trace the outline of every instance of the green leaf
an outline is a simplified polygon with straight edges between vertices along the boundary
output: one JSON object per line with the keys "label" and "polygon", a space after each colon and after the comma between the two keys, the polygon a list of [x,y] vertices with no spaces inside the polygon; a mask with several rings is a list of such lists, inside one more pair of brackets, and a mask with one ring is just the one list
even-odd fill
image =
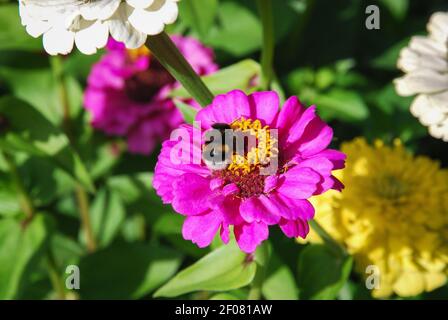
{"label": "green leaf", "polygon": [[[0,70],[0,78],[9,86],[15,97],[27,102],[34,107],[55,125],[60,124],[62,117],[62,109],[59,89],[53,74],[50,69],[31,69],[31,70],[2,67]],[[67,97],[70,105],[71,117],[75,117],[80,113],[82,102],[82,89],[79,83],[72,76],[66,76]]]}
{"label": "green leaf", "polygon": [[131,244],[119,244],[111,246],[106,249],[98,251],[91,255],[85,257],[80,261],[81,279],[81,283],[80,294],[82,299],[138,299],[143,297],[158,287],[174,275],[181,263],[181,255],[177,252],[159,245],[155,246],[138,243]]}
{"label": "green leaf", "polygon": [[211,300],[240,300],[239,298],[231,294],[227,293],[219,293],[215,295],[214,295],[209,299]]}
{"label": "green leaf", "polygon": [[331,299],[335,298],[340,290],[346,282],[350,274],[352,266],[352,257],[348,256],[342,257],[334,255],[330,249],[323,245],[308,245],[301,253],[299,258],[298,273],[298,281],[301,299]]}
{"label": "green leaf", "polygon": [[[212,92],[215,95],[226,93],[232,90],[238,89],[243,90],[248,90],[251,86],[251,81],[260,74],[260,68],[259,64],[252,60],[248,59],[222,69],[214,74],[202,77],[203,80],[207,86]],[[175,89],[171,94],[172,97],[183,98],[192,98],[184,88]]]}
{"label": "green leaf", "polygon": [[328,67],[325,67],[320,69],[316,72],[315,79],[316,86],[321,90],[327,89],[329,87],[334,84],[336,76],[334,70]]}
{"label": "green leaf", "polygon": [[406,17],[409,7],[409,0],[380,0],[380,1],[390,12],[395,19],[400,20],[404,19]]}
{"label": "green leaf", "polygon": [[247,255],[240,251],[235,242],[233,241],[226,245],[221,247],[207,255],[189,267],[181,271],[172,279],[155,293],[153,297],[175,297],[190,292],[203,290],[210,291],[225,291],[239,288],[247,285],[253,280],[256,270],[256,263],[253,261],[249,262],[246,260]]}
{"label": "green leaf", "polygon": [[158,235],[180,235],[181,233],[182,227],[185,217],[179,214],[173,213],[167,213],[161,215],[159,219],[154,223],[153,228],[153,232]]}
{"label": "green leaf", "polygon": [[272,255],[269,264],[266,277],[263,283],[262,290],[263,295],[266,299],[271,300],[298,300],[298,290],[294,276],[292,272],[288,266],[279,259],[276,255]]}
{"label": "green leaf", "polygon": [[116,191],[122,198],[126,203],[131,203],[140,199],[154,190],[152,188],[153,173],[140,173],[142,174],[126,175],[119,175],[112,177],[107,181],[108,187],[112,190]]}
{"label": "green leaf", "polygon": [[17,4],[4,4],[0,6],[0,50],[40,50],[42,47],[41,40],[35,39],[26,33],[25,27],[21,23],[19,14],[19,10]]}
{"label": "green leaf", "polygon": [[105,247],[110,244],[118,233],[124,221],[126,213],[121,199],[116,192],[103,189],[97,193],[90,211],[93,231],[100,247]]}
{"label": "green leaf", "polygon": [[179,6],[180,16],[183,22],[188,26],[193,28],[199,35],[203,40],[208,36],[210,28],[212,26],[218,12],[218,0],[209,0],[205,1],[201,0],[190,0],[186,1],[180,1]]}
{"label": "green leaf", "polygon": [[93,183],[88,172],[77,153],[70,147],[69,142],[66,136],[40,113],[30,105],[20,100],[10,97],[5,97],[0,99],[0,113],[7,119],[9,126],[6,132],[0,138],[0,147],[4,148],[13,152],[20,151],[47,159],[55,165],[66,172],[73,178],[83,185],[88,191],[94,191]]}
{"label": "green leaf", "polygon": [[54,164],[46,159],[35,157],[27,157],[23,163],[18,162],[19,172],[26,189],[33,200],[35,206],[42,206],[50,204],[53,201],[72,192],[74,190],[76,183],[67,173],[54,166]]}
{"label": "green leaf", "polygon": [[256,13],[240,3],[231,1],[220,2],[218,13],[218,19],[219,23],[216,27],[209,30],[209,35],[207,39],[207,43],[217,49],[225,50],[227,52],[235,56],[243,56],[255,51],[261,46],[262,40],[261,24]]}
{"label": "green leaf", "polygon": [[122,225],[120,229],[120,236],[127,242],[134,242],[146,239],[147,232],[146,227],[146,220],[143,214],[132,214],[126,218]]}
{"label": "green leaf", "polygon": [[324,94],[319,94],[315,97],[314,102],[322,113],[328,114],[339,119],[349,121],[358,121],[366,119],[369,115],[369,109],[360,95],[353,91],[338,89],[334,89]]}
{"label": "green leaf", "polygon": [[390,47],[383,52],[378,56],[371,61],[371,66],[378,69],[382,69],[390,71],[397,71],[397,62],[401,51],[404,47],[408,45],[410,38],[406,37],[405,39],[401,40]]}
{"label": "green leaf", "polygon": [[16,298],[22,293],[25,286],[28,282],[31,271],[37,268],[39,260],[41,259],[47,247],[50,227],[50,221],[43,215],[40,214],[35,216],[29,224],[25,225],[14,219],[0,219],[0,299],[12,299]]}
{"label": "green leaf", "polygon": [[78,265],[80,257],[85,254],[85,249],[77,242],[73,239],[59,232],[57,232],[52,236],[51,241],[51,249],[55,259],[56,259],[56,265],[63,267],[63,270],[65,270],[66,266],[74,264]]}
{"label": "green leaf", "polygon": [[185,122],[185,123],[192,124],[193,124],[195,117],[198,111],[193,108],[189,105],[177,99],[175,99],[173,100],[177,108],[181,113]]}
{"label": "green leaf", "polygon": [[10,217],[18,215],[21,211],[20,205],[18,201],[17,192],[15,187],[8,175],[4,175],[3,173],[0,173],[0,216],[5,217]]}

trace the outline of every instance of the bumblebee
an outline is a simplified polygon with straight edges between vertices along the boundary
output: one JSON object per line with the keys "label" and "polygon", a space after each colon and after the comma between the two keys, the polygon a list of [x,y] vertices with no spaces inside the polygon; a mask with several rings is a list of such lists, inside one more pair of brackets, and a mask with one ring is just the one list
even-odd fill
{"label": "bumblebee", "polygon": [[[203,150],[202,154],[202,158],[205,163],[210,169],[215,170],[224,170],[231,163],[233,150],[233,130],[229,124],[223,123],[216,123],[212,125],[212,129],[206,133],[206,139]],[[226,138],[226,132],[227,134],[232,131],[232,135],[231,139]]]}

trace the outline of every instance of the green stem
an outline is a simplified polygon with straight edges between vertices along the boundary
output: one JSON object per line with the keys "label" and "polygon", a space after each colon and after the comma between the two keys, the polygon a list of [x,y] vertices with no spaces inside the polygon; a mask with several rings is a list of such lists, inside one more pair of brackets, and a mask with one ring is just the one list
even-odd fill
{"label": "green stem", "polygon": [[338,242],[334,240],[328,232],[314,219],[310,221],[310,225],[311,227],[319,236],[328,247],[336,253],[343,256],[347,254],[345,248],[341,246]]}
{"label": "green stem", "polygon": [[271,82],[274,78],[274,71],[273,67],[274,57],[275,42],[274,27],[273,17],[272,0],[257,0],[257,3],[260,14],[263,30],[263,43],[261,60],[262,72],[262,88],[265,90],[270,89]]}
{"label": "green stem", "polygon": [[262,296],[262,289],[266,274],[267,268],[269,263],[271,251],[271,244],[267,241],[262,244],[262,245],[258,247],[256,251],[251,258],[255,261],[257,267],[255,277],[252,282],[250,290],[248,296],[248,300],[260,300]]}
{"label": "green stem", "polygon": [[[51,56],[51,64],[56,83],[58,84],[60,101],[63,112],[63,126],[66,134],[71,144],[75,147],[75,142],[71,128],[71,120],[70,105],[66,83],[66,79],[64,75],[63,66],[63,59],[59,56]],[[87,248],[89,252],[94,252],[97,247],[96,242],[92,228],[89,210],[89,202],[87,193],[81,185],[77,184],[75,190],[81,222],[81,227],[84,231],[87,244]]]}
{"label": "green stem", "polygon": [[251,286],[248,296],[248,300],[260,300],[262,295],[262,288],[265,277],[265,268],[261,266],[257,266],[257,271],[254,279]]}
{"label": "green stem", "polygon": [[87,250],[91,253],[95,252],[97,248],[97,245],[92,226],[90,217],[89,206],[88,196],[85,190],[78,184],[75,191],[78,205],[79,213],[80,211],[81,225],[83,230],[85,234],[87,246]]}
{"label": "green stem", "polygon": [[49,249],[46,259],[50,279],[52,286],[54,290],[57,295],[57,298],[61,300],[65,300],[66,299],[66,295],[64,282],[57,267],[57,265],[53,255],[51,252],[51,249]]}
{"label": "green stem", "polygon": [[66,85],[66,81],[63,70],[63,63],[62,59],[59,55],[57,56],[52,56],[50,60],[53,72],[54,77],[58,87],[61,105],[62,106],[63,126],[68,138],[71,140],[72,139],[71,124],[70,105],[68,95],[68,91]]}
{"label": "green stem", "polygon": [[170,38],[164,31],[161,34],[148,37],[146,44],[153,54],[175,79],[179,81],[197,102],[204,107],[210,105],[213,99],[213,95],[204,83],[184,57]]}
{"label": "green stem", "polygon": [[33,218],[35,211],[31,198],[25,188],[13,158],[8,152],[1,151],[2,155],[6,162],[8,167],[15,186],[18,193],[19,202],[21,207],[23,211],[26,216],[26,220],[30,220]]}

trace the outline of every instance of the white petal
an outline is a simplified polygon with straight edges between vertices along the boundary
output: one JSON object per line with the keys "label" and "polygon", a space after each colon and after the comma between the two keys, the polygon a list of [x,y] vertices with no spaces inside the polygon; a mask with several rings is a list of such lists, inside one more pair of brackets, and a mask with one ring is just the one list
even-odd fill
{"label": "white petal", "polygon": [[404,96],[409,96],[421,93],[435,93],[443,91],[448,90],[448,77],[437,72],[426,69],[422,69],[408,74],[402,77],[395,80],[394,83],[398,94]]}
{"label": "white petal", "polygon": [[440,123],[442,124],[433,125],[429,127],[429,132],[432,136],[436,138],[441,139],[446,142],[448,142],[448,117],[447,117],[444,122]]}
{"label": "white petal", "polygon": [[75,35],[74,32],[69,31],[62,28],[52,28],[44,34],[43,39],[43,44],[45,49],[48,53],[52,55],[63,54],[67,54],[71,52],[73,48],[74,44],[74,39]]}
{"label": "white petal", "polygon": [[444,120],[446,116],[441,107],[433,102],[428,95],[419,95],[413,102],[411,106],[411,112],[414,116],[418,118],[423,125],[428,126],[440,123]]}
{"label": "white petal", "polygon": [[434,55],[439,56],[443,58],[447,57],[448,51],[448,47],[445,45],[429,37],[417,36],[413,36],[409,44],[409,47],[420,54]]}
{"label": "white petal", "polygon": [[145,10],[139,9],[135,9],[129,18],[130,23],[138,30],[146,34],[150,35],[154,35],[158,34],[162,32],[166,24],[172,23],[177,19],[178,13],[178,9],[177,5],[174,1],[166,0],[155,0],[153,4]]}
{"label": "white petal", "polygon": [[[177,19],[178,15],[178,6],[176,2],[176,1],[171,0],[167,0],[165,5],[156,12],[161,15],[162,21],[166,24],[170,24],[174,23]],[[151,8],[150,6],[149,11]]]}
{"label": "white petal", "polygon": [[446,45],[448,40],[448,13],[442,12],[437,12],[432,15],[428,24],[427,27],[431,37],[437,41],[441,43]]}
{"label": "white petal", "polygon": [[435,71],[444,72],[448,71],[448,60],[435,55],[424,54],[420,54],[416,51],[409,48],[405,48],[400,52],[400,56],[397,65],[399,68],[405,72],[411,72],[420,69],[430,69]]}
{"label": "white petal", "polygon": [[158,15],[148,11],[140,9],[135,9],[133,13],[130,15],[129,20],[133,27],[142,32],[148,35],[155,35],[161,33],[164,29],[164,24]]}
{"label": "white petal", "polygon": [[83,17],[87,20],[105,20],[111,17],[115,13],[119,6],[122,0],[104,0],[100,1],[89,2],[81,7],[81,13]]}
{"label": "white petal", "polygon": [[98,20],[96,22],[76,33],[75,37],[75,41],[76,45],[81,52],[85,54],[93,54],[97,52],[97,49],[103,48],[107,43],[109,31],[108,29],[108,25]]}
{"label": "white petal", "polygon": [[125,43],[126,47],[130,49],[135,49],[141,47],[145,43],[147,36],[143,33],[137,30],[128,22],[128,18],[133,9],[126,4],[127,3],[122,3],[116,13],[108,20],[109,28],[112,37],[117,41]]}
{"label": "white petal", "polygon": [[33,19],[29,16],[27,7],[23,5],[19,5],[19,12],[21,19],[22,25],[26,26],[26,30],[32,37],[36,38],[40,36],[44,33],[51,28],[51,26],[48,22],[44,21],[38,20]]}
{"label": "white petal", "polygon": [[67,53],[73,48],[73,41],[82,53],[90,54],[95,52],[106,44],[109,33],[117,40],[124,43],[127,48],[137,48],[144,44],[147,35],[155,35],[163,31],[166,24],[172,23],[177,19],[178,13],[177,0],[50,0],[19,0],[21,21],[31,36],[36,37],[44,34],[44,45],[50,54]]}
{"label": "white petal", "polygon": [[147,8],[154,3],[154,0],[126,0],[127,3],[133,7],[139,9],[143,9]]}

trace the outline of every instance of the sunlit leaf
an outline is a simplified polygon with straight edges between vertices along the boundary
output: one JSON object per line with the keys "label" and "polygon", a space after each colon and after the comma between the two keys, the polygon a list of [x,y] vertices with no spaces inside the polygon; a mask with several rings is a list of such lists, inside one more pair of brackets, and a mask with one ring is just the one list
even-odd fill
{"label": "sunlit leaf", "polygon": [[254,279],[257,264],[253,261],[247,261],[247,255],[240,251],[235,242],[232,242],[227,245],[221,247],[207,255],[189,267],[181,271],[172,279],[154,294],[155,297],[175,297],[190,292],[202,290],[213,291],[225,291],[239,288],[247,285]]}
{"label": "sunlit leaf", "polygon": [[[244,60],[235,64],[222,69],[213,74],[202,78],[210,90],[216,95],[226,93],[229,91],[238,89],[242,90],[246,90],[250,89],[252,82],[260,73],[260,68],[259,64],[252,60]],[[187,91],[183,88],[175,89],[171,94],[172,97],[183,98],[189,98],[191,97]]]}

